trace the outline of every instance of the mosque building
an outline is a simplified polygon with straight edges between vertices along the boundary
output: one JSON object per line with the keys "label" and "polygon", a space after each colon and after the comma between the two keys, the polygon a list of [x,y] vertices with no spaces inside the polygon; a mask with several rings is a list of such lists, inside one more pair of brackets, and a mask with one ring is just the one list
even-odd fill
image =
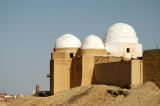
{"label": "mosque building", "polygon": [[59,37],[56,41],[54,50],[51,54],[50,67],[50,93],[55,94],[59,92],[65,91],[78,86],[94,84],[100,84],[115,85],[121,87],[135,87],[143,83],[143,72],[142,49],[142,45],[138,42],[138,38],[134,29],[130,25],[123,23],[118,23],[111,26],[107,31],[105,37],[104,44],[98,36],[92,34],[92,35],[87,36],[81,46],[81,41],[75,36],[71,34],[65,34]]}

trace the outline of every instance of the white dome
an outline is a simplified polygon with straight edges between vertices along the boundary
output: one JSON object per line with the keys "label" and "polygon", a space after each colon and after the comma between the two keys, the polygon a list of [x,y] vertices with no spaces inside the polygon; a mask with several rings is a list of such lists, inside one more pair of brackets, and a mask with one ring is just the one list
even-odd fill
{"label": "white dome", "polygon": [[80,48],[81,47],[81,43],[79,39],[75,36],[71,34],[65,34],[61,36],[56,40],[56,48]]}
{"label": "white dome", "polygon": [[138,43],[138,38],[136,37],[136,33],[134,29],[129,25],[124,23],[117,23],[113,25],[108,29],[108,31],[106,33],[105,39],[105,43]]}
{"label": "white dome", "polygon": [[98,37],[94,35],[89,35],[89,36],[85,38],[84,43],[83,41],[82,49],[104,49],[104,45],[101,39]]}

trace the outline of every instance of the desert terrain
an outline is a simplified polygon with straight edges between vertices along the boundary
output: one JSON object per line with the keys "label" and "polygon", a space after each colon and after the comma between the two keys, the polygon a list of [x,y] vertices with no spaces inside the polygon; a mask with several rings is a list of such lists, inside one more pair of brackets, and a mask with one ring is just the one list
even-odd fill
{"label": "desert terrain", "polygon": [[146,82],[146,83],[137,88],[133,89],[123,89],[118,87],[105,85],[93,85],[77,87],[72,89],[71,90],[59,93],[53,96],[45,97],[36,97],[32,96],[21,98],[20,98],[9,104],[3,104],[3,106],[71,106],[69,105],[74,106],[160,106],[160,89],[152,82]]}

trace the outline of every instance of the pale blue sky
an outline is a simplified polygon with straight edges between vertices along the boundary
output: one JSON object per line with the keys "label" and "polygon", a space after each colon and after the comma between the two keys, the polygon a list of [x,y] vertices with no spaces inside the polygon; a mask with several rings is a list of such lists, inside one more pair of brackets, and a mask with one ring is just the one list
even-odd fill
{"label": "pale blue sky", "polygon": [[49,79],[44,76],[49,72],[49,68],[50,54],[53,50],[56,38],[61,35],[67,33],[71,33],[77,36],[83,42],[84,38],[90,34],[94,34],[98,35],[102,40],[108,27],[113,24],[119,22],[123,22],[129,24],[135,28],[137,35],[139,39],[139,42],[143,44],[143,49],[148,49],[155,48],[158,44],[160,47],[160,0],[78,0],[13,0],[0,0],[0,92],[5,92],[11,94],[32,93],[32,90],[35,89],[35,84],[40,84],[41,90],[49,89]]}

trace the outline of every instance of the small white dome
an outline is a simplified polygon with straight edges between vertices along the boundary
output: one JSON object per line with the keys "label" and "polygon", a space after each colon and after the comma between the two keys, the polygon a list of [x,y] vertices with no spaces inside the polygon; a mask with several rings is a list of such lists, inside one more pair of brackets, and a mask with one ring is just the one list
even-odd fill
{"label": "small white dome", "polygon": [[106,33],[105,39],[105,43],[138,43],[138,38],[136,37],[136,33],[134,29],[129,25],[124,23],[117,23],[113,25],[108,29],[108,31]]}
{"label": "small white dome", "polygon": [[104,45],[101,39],[97,36],[93,35],[89,35],[89,36],[85,38],[84,43],[83,41],[82,49],[104,49]]}
{"label": "small white dome", "polygon": [[80,38],[78,38],[75,36],[71,34],[65,34],[61,36],[56,40],[56,48],[80,48],[81,47],[81,43],[79,39]]}

